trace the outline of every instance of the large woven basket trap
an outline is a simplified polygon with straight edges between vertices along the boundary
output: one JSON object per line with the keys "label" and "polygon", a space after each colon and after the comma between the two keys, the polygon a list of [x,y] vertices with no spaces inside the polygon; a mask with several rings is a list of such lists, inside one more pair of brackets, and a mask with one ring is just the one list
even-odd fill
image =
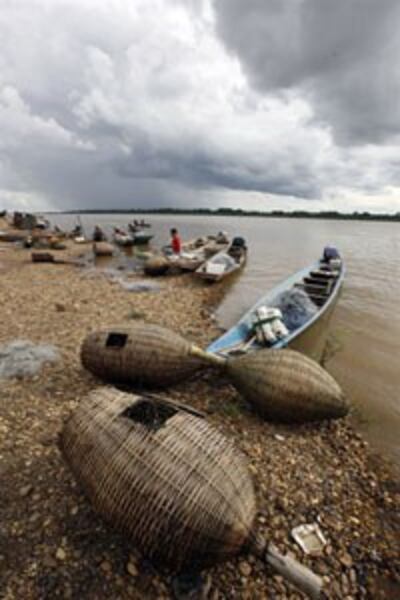
{"label": "large woven basket trap", "polygon": [[179,335],[165,328],[155,325],[143,323],[135,323],[128,327],[124,326],[106,330],[95,331],[88,335],[83,342],[81,349],[81,359],[84,367],[104,380],[112,382],[123,382],[150,387],[159,387],[171,384],[187,378],[195,373],[198,369],[204,368],[204,363],[191,355],[191,344]]}
{"label": "large woven basket trap", "polygon": [[255,494],[244,457],[235,448],[232,442],[204,419],[179,405],[153,397],[131,395],[108,388],[101,388],[82,401],[65,425],[60,438],[60,444],[63,454],[97,511],[131,538],[139,550],[153,561],[165,564],[176,570],[212,565],[238,552],[251,537],[256,510]]}

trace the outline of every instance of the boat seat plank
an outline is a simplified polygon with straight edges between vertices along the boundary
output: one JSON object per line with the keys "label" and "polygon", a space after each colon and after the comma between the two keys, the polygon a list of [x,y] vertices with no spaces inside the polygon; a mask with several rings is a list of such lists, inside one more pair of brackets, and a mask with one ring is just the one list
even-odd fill
{"label": "boat seat plank", "polygon": [[303,280],[306,287],[308,287],[310,290],[321,291],[325,292],[329,294],[331,291],[333,282],[331,281],[322,281],[317,279],[306,277]]}
{"label": "boat seat plank", "polygon": [[326,289],[326,288],[319,286],[312,286],[309,284],[299,283],[297,283],[293,286],[300,289],[302,289],[307,292],[308,289],[311,293],[318,293],[316,294],[322,297],[328,298],[330,294],[329,293]]}
{"label": "boat seat plank", "polygon": [[332,272],[321,270],[310,271],[310,276],[324,279],[328,280],[332,279],[336,279],[338,277],[339,273]]}

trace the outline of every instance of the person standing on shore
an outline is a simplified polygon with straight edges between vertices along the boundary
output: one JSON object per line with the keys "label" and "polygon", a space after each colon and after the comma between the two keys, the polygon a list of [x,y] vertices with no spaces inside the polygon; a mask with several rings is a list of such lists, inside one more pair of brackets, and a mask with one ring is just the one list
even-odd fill
{"label": "person standing on shore", "polygon": [[171,246],[174,254],[180,254],[181,250],[181,246],[182,246],[180,237],[176,228],[172,228],[170,231],[171,237]]}

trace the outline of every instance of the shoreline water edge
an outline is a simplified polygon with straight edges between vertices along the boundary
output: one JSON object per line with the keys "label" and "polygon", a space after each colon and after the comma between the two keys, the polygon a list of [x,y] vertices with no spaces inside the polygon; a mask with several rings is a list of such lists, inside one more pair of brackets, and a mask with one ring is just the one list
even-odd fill
{"label": "shoreline water edge", "polygon": [[[103,383],[82,368],[78,351],[85,336],[95,329],[141,321],[166,326],[205,348],[220,332],[212,315],[223,293],[220,287],[207,285],[188,274],[156,278],[138,294],[127,284],[148,282],[140,272],[95,269],[86,261],[91,246],[83,248],[66,240],[66,249],[56,251],[61,264],[31,262],[31,251],[14,244],[0,243],[0,299],[2,310],[0,325],[0,346],[20,339],[56,347],[58,359],[30,377],[1,378],[0,399],[0,596],[8,599],[65,598],[172,598],[170,572],[156,570],[129,542],[96,515],[60,455],[56,442],[63,423],[82,398]],[[291,553],[323,578],[325,598],[394,598],[400,596],[399,530],[399,483],[390,466],[377,456],[354,428],[349,417],[336,421],[293,426],[268,423],[262,420],[219,374],[206,371],[160,394],[205,412],[208,420],[230,438],[247,457],[256,490],[258,506],[257,531],[284,553]],[[254,556],[246,553],[210,569],[210,599],[299,599],[304,596]],[[298,546],[290,533],[296,525],[317,524],[327,542],[319,556],[309,556]],[[85,261],[73,262],[84,253]]]}

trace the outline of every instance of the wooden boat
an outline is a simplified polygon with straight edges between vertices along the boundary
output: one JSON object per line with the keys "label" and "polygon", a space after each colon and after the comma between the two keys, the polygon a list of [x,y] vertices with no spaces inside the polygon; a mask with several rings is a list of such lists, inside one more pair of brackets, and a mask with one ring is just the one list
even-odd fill
{"label": "wooden boat", "polygon": [[168,259],[173,266],[177,267],[181,270],[191,272],[196,271],[206,260],[220,252],[225,251],[229,248],[229,241],[224,240],[220,242],[214,235],[201,238],[197,238],[183,244],[181,255],[168,254]]}
{"label": "wooden boat", "polygon": [[134,221],[128,224],[128,227],[131,232],[134,233],[141,230],[145,228],[151,228],[151,224],[146,222],[143,220],[139,221],[135,220]]}
{"label": "wooden boat", "polygon": [[200,278],[213,282],[220,281],[243,267],[246,261],[247,255],[247,248],[243,239],[244,238],[234,238],[227,248],[219,252],[213,256],[203,264],[195,271],[195,275]]}
{"label": "wooden boat", "polygon": [[137,231],[137,232],[133,234],[133,245],[147,245],[154,236],[152,234],[141,231]]}
{"label": "wooden boat", "polygon": [[50,227],[50,223],[48,220],[41,216],[36,216],[36,228],[44,230],[44,229],[48,229]]}
{"label": "wooden boat", "polygon": [[121,232],[122,233],[116,232],[113,235],[113,240],[117,245],[127,247],[133,246],[135,242],[133,236],[129,234]]}
{"label": "wooden boat", "polygon": [[0,242],[8,242],[12,243],[17,242],[22,242],[27,238],[29,234],[25,231],[13,230],[8,230],[6,231],[0,231]]}
{"label": "wooden boat", "polygon": [[136,233],[115,232],[113,236],[114,242],[119,246],[123,246],[127,247],[132,246],[142,246],[149,243],[149,242],[154,236],[150,233],[146,233],[143,231],[136,231]]}
{"label": "wooden boat", "polygon": [[[196,251],[204,247],[210,237],[206,237],[199,237],[191,239],[181,243],[181,253],[188,253]],[[161,250],[164,255],[169,259],[174,258],[178,259],[179,255],[174,256],[174,252],[171,243],[163,246]]]}
{"label": "wooden boat", "polygon": [[[282,293],[299,290],[311,301],[314,311],[299,327],[289,327],[288,335],[269,346],[276,349],[288,347],[300,351],[318,361],[322,360],[328,334],[328,325],[343,283],[345,272],[344,264],[340,261],[328,263],[319,261],[296,273],[262,297],[236,324],[208,347],[207,351],[225,356],[253,351],[262,347],[253,335],[253,326],[255,311],[263,306],[276,307],[278,298],[282,298]],[[283,323],[286,317],[283,313]]]}

